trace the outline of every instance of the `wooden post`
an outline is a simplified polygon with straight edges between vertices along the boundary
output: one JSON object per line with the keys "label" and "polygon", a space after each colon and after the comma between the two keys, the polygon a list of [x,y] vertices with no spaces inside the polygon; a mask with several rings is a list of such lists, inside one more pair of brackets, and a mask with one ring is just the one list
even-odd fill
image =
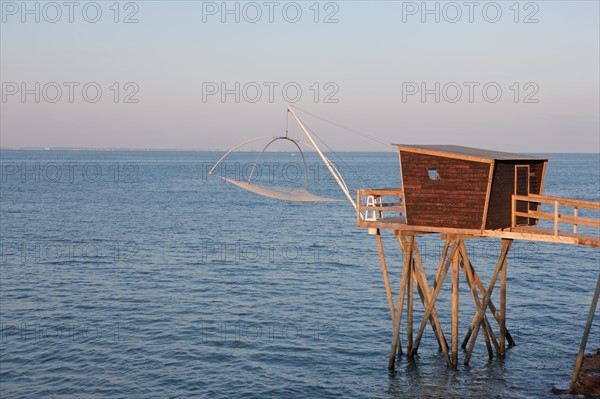
{"label": "wooden post", "polygon": [[441,255],[439,264],[433,284],[433,288],[434,290],[436,285],[439,280],[442,268],[443,265],[446,258],[450,243],[450,240],[446,239],[445,244]]}
{"label": "wooden post", "polygon": [[499,326],[500,330],[499,339],[499,355],[504,356],[505,352],[506,330],[506,294],[507,272],[507,260],[505,259],[501,274],[500,293],[500,317]]}
{"label": "wooden post", "polygon": [[554,235],[557,236],[558,234],[558,224],[559,208],[558,201],[554,201]]}
{"label": "wooden post", "polygon": [[359,221],[362,219],[361,212],[361,195],[360,190],[357,190],[357,199],[356,204],[357,204],[356,208],[357,216],[357,221]]}
{"label": "wooden post", "polygon": [[376,235],[379,251],[383,276],[385,284],[386,291],[392,322],[394,321],[394,314],[395,314],[393,298],[391,291],[388,272],[385,257],[380,231],[378,228]]}
{"label": "wooden post", "polygon": [[410,260],[412,257],[412,247],[409,245],[408,252],[410,253],[405,254],[404,263],[398,298],[398,305],[397,305],[394,319],[394,323],[392,343],[388,364],[388,369],[393,370],[395,365],[396,348],[399,346],[399,336],[401,319],[407,280],[410,264]]}
{"label": "wooden post", "polygon": [[414,241],[414,236],[410,236],[408,246],[410,247],[408,253],[410,253],[410,257],[409,264],[407,287],[408,291],[407,310],[407,352],[409,356],[413,356],[417,349],[413,350],[413,286],[413,282],[414,260],[412,255],[413,251]]}
{"label": "wooden post", "polygon": [[515,195],[512,195],[511,206],[511,226],[512,228],[516,227],[516,216],[515,211],[516,213],[516,202]]}
{"label": "wooden post", "polygon": [[577,233],[577,225],[578,211],[578,207],[575,206],[574,209],[574,220],[573,229],[573,233]]}
{"label": "wooden post", "polygon": [[[453,369],[456,369],[458,364],[458,326],[459,318],[458,319],[459,310],[459,255],[458,251],[454,251],[454,255],[452,261],[452,363]],[[463,241],[461,240],[456,244],[460,245]]]}
{"label": "wooden post", "polygon": [[574,372],[571,379],[570,384],[570,388],[573,390],[578,379],[583,360],[585,350],[589,334],[593,320],[595,311],[598,303],[598,299],[600,294],[600,273],[599,273],[597,282],[595,290],[587,320],[582,338],[578,355],[575,366]]}
{"label": "wooden post", "polygon": [[502,239],[502,250],[496,267],[482,301],[481,307],[478,311],[476,317],[476,322],[473,331],[473,335],[463,364],[468,365],[476,340],[484,315],[492,294],[498,276],[503,266],[504,268],[507,255],[512,243],[512,239]]}

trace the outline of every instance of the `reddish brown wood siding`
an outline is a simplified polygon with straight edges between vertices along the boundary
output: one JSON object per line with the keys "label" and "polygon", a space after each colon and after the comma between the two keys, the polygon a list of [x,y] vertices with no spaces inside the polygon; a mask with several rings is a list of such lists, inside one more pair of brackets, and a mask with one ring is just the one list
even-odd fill
{"label": "reddish brown wood siding", "polygon": [[530,174],[529,178],[530,182],[529,193],[534,194],[541,194],[540,187],[542,179],[543,167],[544,161],[496,161],[493,175],[493,179],[487,218],[486,223],[486,229],[493,229],[506,228],[510,227],[511,221],[511,197],[514,192],[515,182],[515,165],[530,165]]}
{"label": "reddish brown wood siding", "polygon": [[[403,184],[406,204],[407,224],[417,226],[424,226],[481,229],[487,190],[490,164],[486,163],[423,154],[404,151],[400,151]],[[431,168],[436,168],[441,179],[437,180],[431,180],[427,170]]]}

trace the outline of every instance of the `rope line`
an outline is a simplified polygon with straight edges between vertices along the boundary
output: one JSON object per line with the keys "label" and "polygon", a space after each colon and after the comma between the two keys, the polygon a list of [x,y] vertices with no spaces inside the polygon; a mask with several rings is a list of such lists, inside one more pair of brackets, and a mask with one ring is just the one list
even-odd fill
{"label": "rope line", "polygon": [[299,110],[316,118],[351,132],[378,143],[383,145],[390,146],[390,143],[380,138],[360,131],[343,125],[336,122],[317,115],[306,110],[300,108],[294,105],[294,108]]}
{"label": "rope line", "polygon": [[[323,145],[332,153],[348,168],[349,172],[353,174],[363,183],[368,187],[366,188],[372,188],[369,182],[368,182],[345,161],[340,155],[336,152],[322,139],[321,139],[319,135],[304,122],[305,128],[318,139],[321,143]],[[334,168],[341,177],[341,175],[337,169],[334,164]]]}

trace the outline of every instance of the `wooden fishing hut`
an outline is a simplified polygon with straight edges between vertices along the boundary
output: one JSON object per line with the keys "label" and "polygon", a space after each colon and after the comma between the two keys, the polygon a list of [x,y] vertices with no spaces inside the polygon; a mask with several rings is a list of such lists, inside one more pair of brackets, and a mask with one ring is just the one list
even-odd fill
{"label": "wooden fishing hut", "polygon": [[[600,203],[542,195],[548,158],[451,145],[397,145],[400,158],[400,172],[402,187],[357,190],[357,225],[376,235],[393,328],[393,334],[388,367],[393,370],[396,356],[403,353],[399,331],[406,302],[406,354],[413,357],[417,350],[427,323],[431,324],[435,336],[449,367],[456,368],[458,364],[459,275],[461,271],[473,297],[476,311],[461,345],[466,351],[463,364],[468,365],[480,329],[490,357],[504,355],[506,344],[514,345],[514,341],[506,327],[506,300],[507,256],[514,239],[575,244],[600,247],[600,239],[597,235],[581,234],[577,226],[600,227],[600,220],[578,216],[581,209],[600,210]],[[464,240],[481,237],[495,237],[501,240],[500,254],[488,285],[484,286],[467,254]],[[399,295],[394,304],[381,237],[381,230],[391,230],[396,237],[404,256]],[[438,233],[445,242],[433,283],[429,284],[414,235]],[[451,343],[449,347],[439,321],[435,303],[449,270],[452,287]],[[415,326],[413,322],[413,292],[416,288],[424,309],[423,319]],[[499,277],[500,281],[499,305],[495,305],[491,298]],[[549,204],[553,211],[542,211],[542,204]],[[494,319],[499,330],[496,334],[491,326]],[[545,221],[551,226],[541,227],[539,221]],[[585,341],[590,330],[586,325]]]}

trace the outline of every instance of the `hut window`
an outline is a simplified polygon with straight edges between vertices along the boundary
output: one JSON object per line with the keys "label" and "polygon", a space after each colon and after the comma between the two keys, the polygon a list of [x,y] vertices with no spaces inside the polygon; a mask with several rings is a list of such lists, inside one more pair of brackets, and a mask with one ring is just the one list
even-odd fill
{"label": "hut window", "polygon": [[438,172],[437,168],[428,168],[428,175],[431,180],[440,180],[440,176]]}

